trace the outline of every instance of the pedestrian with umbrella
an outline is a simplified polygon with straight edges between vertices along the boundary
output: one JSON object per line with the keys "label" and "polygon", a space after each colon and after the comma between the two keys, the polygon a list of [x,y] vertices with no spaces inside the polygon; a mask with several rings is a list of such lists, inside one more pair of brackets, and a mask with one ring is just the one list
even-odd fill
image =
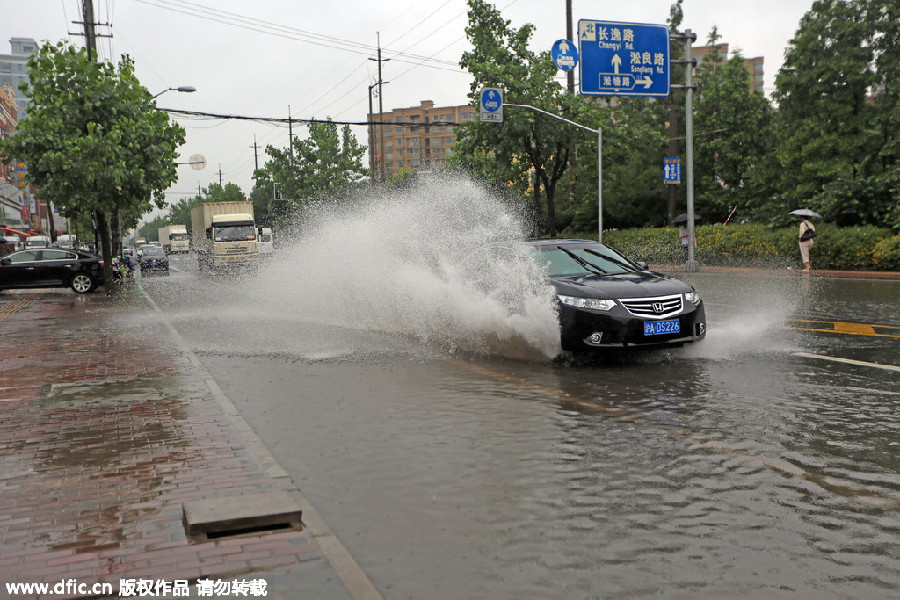
{"label": "pedestrian with umbrella", "polygon": [[810,217],[821,218],[821,215],[808,209],[797,209],[788,214],[798,216],[802,219],[799,227],[799,245],[804,272],[809,272],[811,269],[810,254],[810,250],[814,243],[813,239],[817,233],[814,226],[809,220]]}

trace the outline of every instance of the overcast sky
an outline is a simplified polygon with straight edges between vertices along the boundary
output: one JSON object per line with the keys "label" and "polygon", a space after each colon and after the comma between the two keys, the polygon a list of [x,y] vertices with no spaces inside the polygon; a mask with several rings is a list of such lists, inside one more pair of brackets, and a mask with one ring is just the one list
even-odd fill
{"label": "overcast sky", "polygon": [[[118,57],[126,52],[135,59],[138,78],[153,93],[185,84],[198,88],[192,95],[170,91],[158,99],[158,106],[186,110],[268,117],[327,118],[344,121],[364,121],[368,110],[368,86],[377,81],[376,51],[379,35],[383,58],[392,60],[382,63],[384,111],[418,105],[423,100],[433,100],[436,106],[466,104],[470,77],[458,67],[459,56],[469,46],[465,38],[466,0],[252,0],[94,0],[96,21],[112,24],[97,31],[113,36],[97,40],[102,58]],[[787,45],[813,0],[757,0],[748,3],[723,0],[685,0],[683,28],[691,28],[701,45],[714,25],[733,51],[739,49],[745,57],[764,56],[766,94],[770,94]],[[255,135],[260,165],[265,162],[265,145],[287,146],[288,128],[264,123],[179,118],[187,133],[180,161],[199,153],[207,159],[207,168],[198,171],[185,164],[179,167],[179,180],[166,194],[172,203],[215,181],[238,183],[246,193],[251,192]],[[8,53],[11,36],[82,44],[81,0],[3,0],[3,18],[0,22],[1,53]],[[537,27],[531,43],[534,50],[548,50],[556,39],[565,38],[565,0],[498,0],[495,4],[515,28],[529,22]],[[665,25],[671,0],[573,0],[573,18]],[[361,144],[366,144],[366,127],[352,127]],[[304,135],[305,127],[294,125],[294,135]]]}

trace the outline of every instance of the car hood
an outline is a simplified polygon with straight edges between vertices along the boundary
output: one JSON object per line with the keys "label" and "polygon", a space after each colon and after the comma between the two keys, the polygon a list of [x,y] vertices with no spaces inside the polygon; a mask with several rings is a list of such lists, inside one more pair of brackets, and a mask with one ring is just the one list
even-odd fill
{"label": "car hood", "polygon": [[606,275],[585,275],[561,277],[553,277],[549,279],[559,294],[583,297],[606,299],[656,297],[693,291],[691,287],[683,282],[654,272],[636,272]]}

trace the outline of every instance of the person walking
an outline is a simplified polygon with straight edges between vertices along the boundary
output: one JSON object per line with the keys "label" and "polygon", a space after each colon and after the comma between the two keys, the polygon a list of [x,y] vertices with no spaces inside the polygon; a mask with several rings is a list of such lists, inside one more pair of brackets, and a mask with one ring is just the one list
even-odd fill
{"label": "person walking", "polygon": [[811,269],[810,250],[814,243],[813,239],[816,234],[815,227],[806,216],[801,216],[801,222],[799,228],[799,245],[803,266],[803,270],[808,273]]}

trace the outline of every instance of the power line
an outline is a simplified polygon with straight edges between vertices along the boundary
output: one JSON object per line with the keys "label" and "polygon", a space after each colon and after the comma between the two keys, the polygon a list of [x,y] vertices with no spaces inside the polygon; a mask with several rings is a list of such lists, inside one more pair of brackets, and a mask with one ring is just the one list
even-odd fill
{"label": "power line", "polygon": [[328,124],[358,126],[367,126],[371,125],[417,127],[430,126],[458,126],[462,123],[440,120],[430,122],[426,124],[421,122],[392,122],[370,121],[339,121],[330,119],[265,117],[230,114],[214,113],[202,111],[190,111],[178,109],[156,108],[169,114],[187,118],[208,119],[219,119],[252,121],[269,124],[289,125],[293,123],[308,124]]}
{"label": "power line", "polygon": [[[207,7],[196,3],[183,0],[135,0],[139,3],[207,20],[258,32],[305,42],[338,50],[353,52],[359,54],[370,54],[378,48],[358,42],[306,31],[280,24]],[[384,49],[383,50],[394,54],[393,58],[401,62],[408,62],[426,59],[439,65],[458,66],[452,61],[426,57]],[[434,65],[423,65],[430,68],[442,68]]]}

